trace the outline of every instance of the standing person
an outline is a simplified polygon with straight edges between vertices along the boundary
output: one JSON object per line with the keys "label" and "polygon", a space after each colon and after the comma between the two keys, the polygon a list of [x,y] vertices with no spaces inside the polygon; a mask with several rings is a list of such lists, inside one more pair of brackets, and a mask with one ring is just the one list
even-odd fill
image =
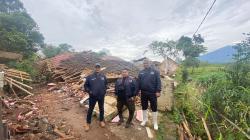
{"label": "standing person", "polygon": [[157,130],[158,130],[157,116],[157,97],[160,97],[161,88],[161,84],[160,75],[158,71],[154,69],[149,66],[149,60],[145,59],[143,63],[144,67],[144,69],[143,70],[139,72],[138,78],[139,86],[139,91],[141,94],[141,102],[143,113],[143,120],[141,124],[143,126],[145,126],[148,120],[147,110],[148,108],[148,102],[149,100],[152,112],[154,129]]}
{"label": "standing person", "polygon": [[101,68],[101,67],[99,63],[98,62],[95,66],[95,70],[94,73],[93,73],[88,76],[87,77],[84,86],[85,91],[88,92],[89,96],[89,107],[87,115],[87,123],[85,127],[85,132],[89,131],[91,122],[92,115],[96,102],[98,102],[98,103],[100,114],[99,118],[100,124],[101,127],[105,127],[104,118],[104,98],[106,93],[107,85],[107,81],[106,76],[101,73],[100,74]]}
{"label": "standing person", "polygon": [[125,128],[129,128],[131,125],[132,120],[134,115],[135,109],[134,96],[136,96],[136,82],[133,78],[129,76],[129,74],[127,70],[123,70],[122,73],[122,78],[121,78],[116,81],[115,88],[115,93],[117,97],[117,107],[119,118],[120,119],[118,123],[118,125],[121,125],[124,121],[123,115],[122,114],[124,105],[128,108],[129,112],[129,117],[126,123]]}

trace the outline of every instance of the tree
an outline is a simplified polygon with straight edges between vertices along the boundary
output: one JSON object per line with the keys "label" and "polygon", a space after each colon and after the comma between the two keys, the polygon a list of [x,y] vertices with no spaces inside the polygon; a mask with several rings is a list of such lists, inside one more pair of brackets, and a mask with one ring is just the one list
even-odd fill
{"label": "tree", "polygon": [[59,44],[58,46],[49,45],[45,45],[42,49],[43,54],[47,57],[45,58],[50,58],[55,56],[59,54],[61,54],[67,52],[74,52],[74,50],[71,45],[64,43],[63,44]]}
{"label": "tree", "polygon": [[236,51],[236,52],[233,56],[234,63],[230,64],[227,68],[226,70],[228,78],[232,81],[234,85],[246,87],[246,86],[250,85],[250,47],[250,34],[244,34],[246,37],[246,39],[234,46],[234,48]]}
{"label": "tree", "polygon": [[4,13],[19,12],[24,12],[25,10],[24,6],[23,8],[23,3],[18,0],[0,0],[0,13]]}
{"label": "tree", "polygon": [[204,39],[202,38],[200,34],[193,36],[193,39],[189,37],[185,36],[183,36],[179,39],[177,44],[177,48],[182,51],[183,55],[185,58],[185,60],[183,62],[184,66],[187,67],[192,67],[194,71],[194,68],[199,66],[199,61],[197,57],[199,57],[202,53],[206,52],[206,47],[203,47],[205,46],[201,44],[204,43]]}
{"label": "tree", "polygon": [[172,40],[166,40],[165,42],[159,41],[153,41],[149,46],[149,47],[153,52],[153,53],[158,55],[162,57],[162,58],[167,61],[164,62],[167,62],[165,72],[165,74],[167,74],[169,70],[169,61],[170,57],[176,57],[178,54],[178,49],[176,47],[176,42]]}
{"label": "tree", "polygon": [[101,50],[97,52],[98,56],[102,57],[105,56],[111,56],[112,55],[110,51],[111,50],[109,50],[105,48],[101,49]]}
{"label": "tree", "polygon": [[59,44],[58,49],[59,47],[59,51],[60,53],[67,52],[74,52],[74,50],[72,46],[66,43],[62,43],[64,44]]}
{"label": "tree", "polygon": [[43,35],[39,32],[39,29],[35,21],[31,18],[29,14],[27,14],[22,4],[19,0],[0,0],[0,49],[2,50],[20,53],[24,54],[25,59],[26,58],[32,55],[32,53],[36,52],[43,44],[44,43],[44,39]]}

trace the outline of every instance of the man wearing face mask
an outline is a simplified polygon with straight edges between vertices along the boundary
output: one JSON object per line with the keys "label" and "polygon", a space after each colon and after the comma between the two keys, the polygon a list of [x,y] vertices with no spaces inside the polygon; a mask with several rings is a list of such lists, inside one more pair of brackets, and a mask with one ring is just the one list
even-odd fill
{"label": "man wearing face mask", "polygon": [[147,110],[148,108],[148,102],[150,102],[150,104],[152,112],[153,121],[154,129],[157,130],[158,130],[157,116],[157,98],[160,97],[161,88],[161,84],[160,75],[158,71],[154,69],[149,66],[149,60],[145,59],[143,63],[144,67],[144,69],[143,70],[139,72],[138,79],[139,87],[139,91],[141,95],[141,102],[143,113],[143,120],[141,124],[143,126],[145,126],[148,120]]}
{"label": "man wearing face mask", "polygon": [[136,96],[136,82],[133,78],[129,76],[129,74],[127,70],[123,70],[122,73],[122,78],[121,78],[116,81],[115,88],[115,93],[117,97],[117,107],[119,118],[120,119],[118,123],[118,125],[121,125],[124,121],[124,119],[122,113],[123,109],[122,111],[124,105],[128,108],[129,112],[129,117],[126,123],[125,128],[129,128],[131,125],[132,120],[134,115],[135,109],[134,96]]}
{"label": "man wearing face mask", "polygon": [[89,96],[89,107],[87,115],[87,123],[85,127],[85,130],[86,132],[90,130],[90,127],[92,115],[96,102],[98,102],[98,103],[100,114],[99,118],[100,124],[101,127],[105,127],[104,118],[104,98],[106,93],[107,85],[107,81],[106,76],[101,73],[100,74],[101,68],[101,67],[99,63],[98,62],[95,66],[95,71],[91,74],[88,76],[87,77],[84,86],[85,91],[88,92]]}

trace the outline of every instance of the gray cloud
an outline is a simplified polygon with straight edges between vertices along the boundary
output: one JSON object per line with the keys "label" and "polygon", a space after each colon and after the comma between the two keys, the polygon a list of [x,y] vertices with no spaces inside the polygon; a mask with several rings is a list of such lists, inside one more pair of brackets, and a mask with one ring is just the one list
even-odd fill
{"label": "gray cloud", "polygon": [[[73,45],[76,50],[90,50],[88,49],[98,50],[105,48],[109,49],[113,55],[119,56],[127,60],[136,58],[142,55],[143,50],[147,49],[147,45],[154,40],[177,39],[183,35],[187,35],[191,36],[207,11],[213,0],[157,0],[114,0],[56,0],[22,0],[27,10],[37,22],[41,31],[44,35],[47,43],[52,43],[57,44],[66,42]],[[218,0],[199,32],[204,36],[206,41],[205,45],[207,46],[209,51],[211,51],[242,39],[242,32],[249,32],[250,26],[250,0]]]}

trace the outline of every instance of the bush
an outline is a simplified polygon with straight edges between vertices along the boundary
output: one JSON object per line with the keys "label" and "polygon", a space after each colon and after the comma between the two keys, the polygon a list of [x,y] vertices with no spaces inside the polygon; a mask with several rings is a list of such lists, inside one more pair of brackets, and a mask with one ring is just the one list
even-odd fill
{"label": "bush", "polygon": [[208,73],[199,77],[198,77],[196,82],[199,87],[206,88],[206,89],[211,86],[218,82],[218,81],[225,80],[225,73],[221,72],[216,72],[218,73]]}
{"label": "bush", "polygon": [[[203,95],[203,102],[209,106],[225,116],[235,123],[246,132],[250,131],[248,130],[250,126],[250,89],[245,88],[240,86],[235,86],[231,83],[227,81],[219,81],[208,88],[208,89]],[[226,128],[224,129],[220,129],[223,133],[225,136],[229,134],[231,135],[229,136],[239,139],[239,137],[241,137],[240,139],[244,139],[244,138],[241,133],[234,128],[226,121],[222,118],[216,113],[213,113],[213,117],[215,118],[216,123],[222,125],[220,126]],[[211,115],[207,118],[211,121],[212,121],[212,117]],[[218,133],[214,131],[215,135]]]}
{"label": "bush", "polygon": [[36,54],[32,54],[30,57],[19,62],[11,62],[10,61],[9,66],[15,68],[19,70],[24,71],[30,74],[32,78],[36,77],[38,73],[37,69],[34,66],[35,61],[37,61],[38,57]]}

